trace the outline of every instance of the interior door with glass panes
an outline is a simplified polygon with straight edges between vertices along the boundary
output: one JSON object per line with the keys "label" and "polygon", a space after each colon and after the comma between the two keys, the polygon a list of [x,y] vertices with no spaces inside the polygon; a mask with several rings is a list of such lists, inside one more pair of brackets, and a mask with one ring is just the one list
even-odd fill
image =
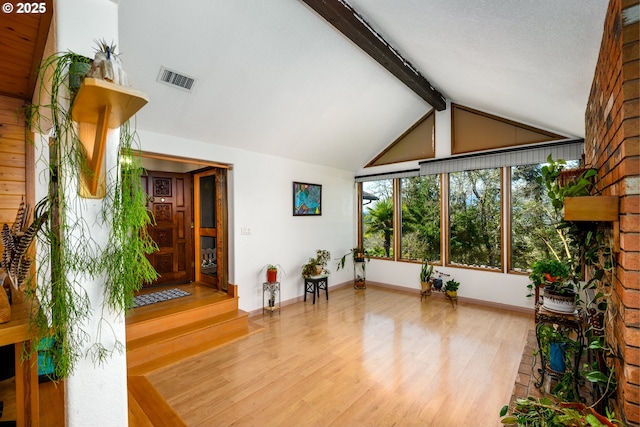
{"label": "interior door with glass panes", "polygon": [[194,174],[194,202],[195,253],[200,255],[196,263],[196,280],[205,283],[222,290],[226,290],[227,286],[226,223],[226,169],[213,169],[207,171]]}

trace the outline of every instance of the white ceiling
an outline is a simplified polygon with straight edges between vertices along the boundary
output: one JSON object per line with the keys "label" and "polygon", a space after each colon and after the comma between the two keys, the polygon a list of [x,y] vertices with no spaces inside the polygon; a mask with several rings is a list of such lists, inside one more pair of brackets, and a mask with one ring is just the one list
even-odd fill
{"label": "white ceiling", "polygon": [[[150,102],[138,115],[137,128],[356,171],[360,168],[432,108],[302,2],[296,0],[125,0],[119,3],[119,51],[133,86],[149,95]],[[601,40],[608,0],[347,0],[352,7],[431,82],[450,101],[570,136],[584,137],[584,114]],[[156,82],[161,65],[197,79],[192,94]]]}

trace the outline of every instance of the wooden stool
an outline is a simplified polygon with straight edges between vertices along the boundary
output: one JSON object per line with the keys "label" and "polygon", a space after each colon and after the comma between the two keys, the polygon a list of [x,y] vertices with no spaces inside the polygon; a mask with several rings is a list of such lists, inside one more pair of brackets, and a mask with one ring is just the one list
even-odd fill
{"label": "wooden stool", "polygon": [[313,293],[313,305],[316,301],[316,294],[319,298],[320,294],[320,290],[324,289],[326,293],[326,298],[328,301],[328,276],[324,275],[318,275],[314,276],[306,277],[304,279],[305,294],[304,292],[304,301],[306,301],[307,293]]}

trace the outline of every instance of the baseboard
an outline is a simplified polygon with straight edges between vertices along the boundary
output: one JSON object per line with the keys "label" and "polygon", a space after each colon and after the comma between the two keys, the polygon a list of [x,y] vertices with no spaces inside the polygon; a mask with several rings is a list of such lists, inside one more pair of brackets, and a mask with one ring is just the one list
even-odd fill
{"label": "baseboard", "polygon": [[[483,306],[527,314],[534,314],[534,309],[506,304],[471,298],[458,296],[458,302]],[[419,295],[421,290],[417,288],[411,288],[379,282],[367,281],[366,284],[367,287],[376,287],[388,289],[399,292]],[[299,296],[283,301],[281,305],[283,307],[304,300],[304,295]],[[329,290],[336,290],[343,287],[352,286],[354,281],[347,281],[329,287]],[[263,309],[259,308],[248,313],[250,317],[262,315]],[[431,298],[440,298],[445,299],[445,292],[432,292]]]}

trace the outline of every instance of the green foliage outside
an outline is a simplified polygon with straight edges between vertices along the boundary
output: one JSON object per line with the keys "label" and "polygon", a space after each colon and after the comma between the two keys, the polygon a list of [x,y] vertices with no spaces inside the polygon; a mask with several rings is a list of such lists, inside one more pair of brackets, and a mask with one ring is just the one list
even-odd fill
{"label": "green foliage outside", "polygon": [[439,174],[419,177],[405,178],[401,180],[402,219],[401,258],[406,259],[421,259],[439,263],[441,259],[440,249],[441,241],[441,202],[440,179]]}
{"label": "green foliage outside", "polygon": [[535,260],[547,259],[555,259],[567,262],[567,255],[560,230],[555,227],[562,220],[561,213],[555,210],[544,186],[538,182],[544,164],[513,167],[511,181],[512,200],[511,207],[512,212],[511,255],[511,269],[517,271],[528,271]]}
{"label": "green foliage outside", "polygon": [[394,256],[393,247],[393,211],[394,213],[392,179],[368,182],[363,184],[363,190],[378,197],[378,200],[363,203],[363,247],[370,256],[385,257],[389,258]]}
{"label": "green foliage outside", "polygon": [[502,264],[501,255],[501,207],[500,168],[450,173],[449,178],[449,199],[450,243],[449,251],[451,263],[470,266],[479,266],[500,269]]}

